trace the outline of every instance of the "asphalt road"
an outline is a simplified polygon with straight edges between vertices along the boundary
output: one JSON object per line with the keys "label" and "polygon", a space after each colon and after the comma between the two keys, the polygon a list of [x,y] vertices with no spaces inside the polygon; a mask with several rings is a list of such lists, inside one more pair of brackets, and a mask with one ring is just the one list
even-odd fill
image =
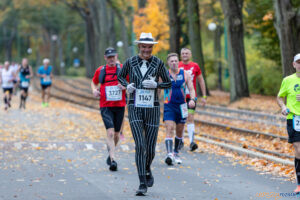
{"label": "asphalt road", "polygon": [[[20,111],[15,107],[8,112],[0,111],[0,200],[11,200],[15,199],[26,200],[89,200],[152,199],[170,200],[177,199],[226,200],[262,199],[279,199],[275,197],[258,197],[257,194],[262,192],[289,193],[294,189],[295,185],[280,178],[269,175],[264,175],[252,170],[248,170],[246,166],[234,165],[224,157],[206,153],[191,153],[185,148],[181,155],[183,161],[181,165],[168,166],[164,163],[165,153],[164,144],[159,144],[156,149],[157,153],[152,168],[155,181],[154,186],[148,189],[147,195],[143,197],[136,197],[135,192],[138,186],[138,179],[134,159],[134,145],[127,135],[127,142],[117,147],[118,172],[110,172],[105,162],[107,155],[104,138],[91,140],[89,135],[82,137],[80,133],[85,134],[85,129],[80,129],[81,124],[90,125],[93,129],[97,129],[97,124],[74,110],[63,109],[58,105],[42,110],[35,108],[41,104],[31,99],[31,104],[26,111]],[[19,135],[18,125],[28,127],[24,133],[29,136]],[[61,120],[69,128],[56,130]],[[36,140],[39,131],[43,138],[48,137],[48,141]],[[81,141],[71,140],[72,137],[80,137]],[[282,199],[295,199],[295,197],[287,197]],[[77,131],[76,135],[70,137],[68,136]],[[49,127],[45,125],[45,121],[49,122]],[[30,127],[34,128],[30,134]],[[41,127],[40,131],[36,127]]]}

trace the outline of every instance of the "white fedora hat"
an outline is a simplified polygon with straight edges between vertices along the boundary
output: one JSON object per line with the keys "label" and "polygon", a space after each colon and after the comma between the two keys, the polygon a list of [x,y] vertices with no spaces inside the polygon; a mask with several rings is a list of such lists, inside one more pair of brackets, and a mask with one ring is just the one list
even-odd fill
{"label": "white fedora hat", "polygon": [[137,44],[141,43],[146,44],[156,44],[159,42],[156,42],[152,36],[152,34],[150,33],[146,33],[142,32],[140,36],[139,40],[137,40],[133,41]]}

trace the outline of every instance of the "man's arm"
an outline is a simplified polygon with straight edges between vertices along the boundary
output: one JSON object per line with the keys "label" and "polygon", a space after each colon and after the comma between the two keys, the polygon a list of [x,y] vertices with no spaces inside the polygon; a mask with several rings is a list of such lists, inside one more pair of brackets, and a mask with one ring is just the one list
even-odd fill
{"label": "man's arm", "polygon": [[100,91],[99,91],[97,86],[92,80],[91,82],[91,86],[92,92],[95,97],[99,97],[100,95]]}
{"label": "man's arm", "polygon": [[38,77],[40,78],[44,78],[46,75],[40,73],[40,69],[38,69],[37,74]]}
{"label": "man's arm", "polygon": [[120,71],[118,75],[117,75],[119,83],[126,88],[129,83],[127,82],[126,78],[129,72],[129,66],[130,68],[129,62],[129,58],[124,64]]}
{"label": "man's arm", "polygon": [[189,101],[189,106],[190,108],[194,108],[196,104],[195,95],[195,91],[191,77],[188,73],[184,72],[185,80],[187,84],[187,86],[190,92],[191,101]]}
{"label": "man's arm", "polygon": [[202,95],[202,99],[201,101],[204,107],[206,103],[206,87],[204,79],[202,74],[201,74],[197,77],[198,83],[199,81],[201,91],[203,96]]}
{"label": "man's arm", "polygon": [[284,98],[282,97],[277,96],[277,102],[278,104],[281,108],[281,113],[286,116],[288,114],[287,109],[287,108],[284,102]]}
{"label": "man's arm", "polygon": [[28,78],[32,78],[33,76],[33,71],[31,66],[29,66],[29,68],[30,74]]}
{"label": "man's arm", "polygon": [[191,77],[188,73],[184,72],[185,80],[187,84],[188,89],[189,89],[191,99],[195,99],[195,91]]}
{"label": "man's arm", "polygon": [[166,68],[163,62],[161,60],[161,62],[158,69],[159,71],[158,70],[159,75],[161,78],[162,82],[159,82],[157,86],[157,88],[161,89],[165,89],[170,88],[172,84]]}

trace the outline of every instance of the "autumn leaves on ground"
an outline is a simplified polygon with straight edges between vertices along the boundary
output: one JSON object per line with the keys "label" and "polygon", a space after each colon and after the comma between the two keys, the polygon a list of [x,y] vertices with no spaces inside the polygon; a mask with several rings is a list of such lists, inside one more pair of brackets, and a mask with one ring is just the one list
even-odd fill
{"label": "autumn leaves on ground", "polygon": [[[3,125],[0,129],[0,140],[3,142],[17,142],[21,141],[28,142],[93,142],[104,141],[106,137],[106,133],[98,111],[78,106],[54,99],[52,99],[49,108],[42,108],[40,102],[40,95],[36,92],[32,91],[29,98],[26,110],[20,112],[25,116],[29,123],[21,123],[17,118],[9,124]],[[233,152],[228,151],[216,146],[201,142],[197,144],[201,147],[195,153],[214,153],[228,157],[232,161],[232,165],[240,164],[261,172],[262,173],[271,173],[277,176],[283,176],[290,180],[294,181],[294,171],[292,166],[286,166],[261,159],[249,158],[246,156],[240,156]],[[272,114],[280,114],[279,106],[277,106],[275,97],[269,97],[257,95],[251,95],[251,97],[242,99],[232,104],[229,103],[229,94],[224,92],[216,91],[212,91],[210,97],[208,97],[208,104],[227,106],[231,108],[236,108],[250,110],[261,111]],[[206,133],[231,140],[237,140],[236,135],[230,133],[230,131],[223,131],[209,127],[203,126],[196,126],[196,130],[197,134]],[[268,144],[269,148],[293,155],[292,146],[285,141],[275,140],[270,140]],[[258,137],[252,137],[244,136],[246,140],[244,148],[247,148],[247,145],[258,146],[265,141]],[[128,119],[125,119],[124,132],[126,140],[121,143],[133,142],[129,125]],[[158,143],[164,142],[165,132],[165,128],[161,126],[159,133]],[[15,95],[13,101],[13,107],[7,114],[17,111],[18,99]],[[80,121],[72,119],[73,118],[68,116],[76,116],[80,116]],[[278,134],[283,135],[287,133],[278,131]],[[185,143],[187,147],[189,143],[187,139]],[[35,150],[40,150],[41,146]]]}

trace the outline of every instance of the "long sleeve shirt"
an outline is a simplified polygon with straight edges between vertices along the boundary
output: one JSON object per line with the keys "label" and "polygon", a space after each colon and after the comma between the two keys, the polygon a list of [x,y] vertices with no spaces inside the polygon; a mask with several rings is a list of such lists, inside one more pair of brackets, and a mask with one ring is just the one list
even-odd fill
{"label": "long sleeve shirt", "polygon": [[[125,88],[130,83],[134,83],[134,87],[136,87],[136,89],[155,90],[155,94],[154,101],[155,104],[159,104],[158,96],[157,93],[157,89],[166,89],[171,87],[171,81],[166,68],[162,60],[154,56],[147,60],[147,64],[148,68],[147,71],[143,77],[140,68],[142,66],[143,60],[138,56],[134,56],[132,57],[127,59],[124,64],[119,74],[118,75],[118,80]],[[150,79],[154,79],[157,83],[157,88],[153,89],[144,88],[141,83],[145,80],[152,80]],[[130,94],[129,100],[129,104],[134,104],[135,92],[134,92]],[[127,75],[129,75],[129,83],[128,83],[126,79]],[[159,77],[161,78],[162,82],[158,82],[159,81]]]}

